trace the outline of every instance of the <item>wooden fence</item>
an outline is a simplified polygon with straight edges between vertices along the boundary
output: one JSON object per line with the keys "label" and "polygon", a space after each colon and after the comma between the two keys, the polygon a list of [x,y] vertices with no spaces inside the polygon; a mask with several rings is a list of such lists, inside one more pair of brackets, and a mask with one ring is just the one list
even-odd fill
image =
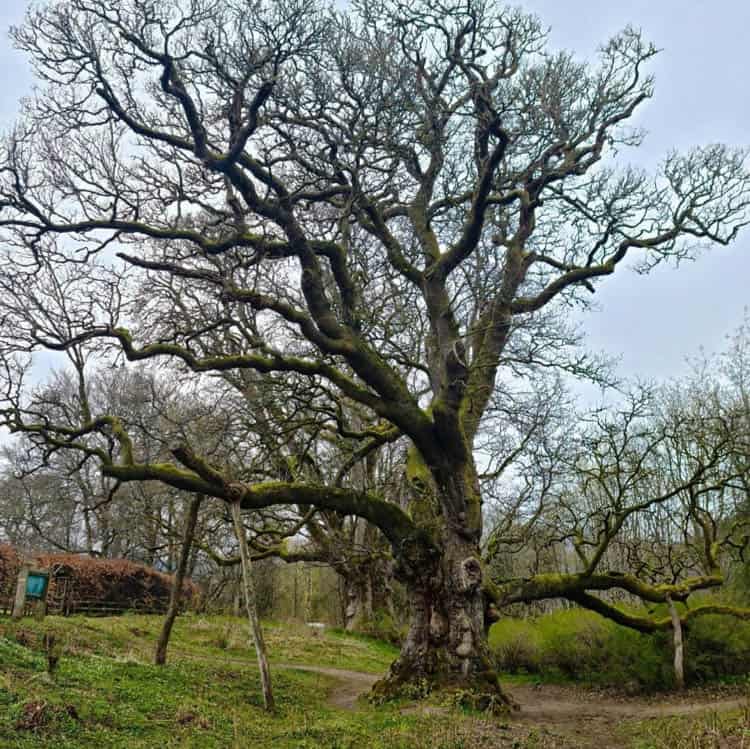
{"label": "wooden fence", "polygon": [[48,607],[48,613],[66,616],[81,614],[89,616],[115,616],[130,612],[140,614],[163,614],[166,610],[166,605],[146,604],[141,602],[127,603],[110,602],[93,599],[68,601],[64,606]]}
{"label": "wooden fence", "polygon": [[[43,609],[47,614],[65,616],[77,614],[92,616],[116,616],[128,612],[143,614],[165,614],[168,604],[168,596],[145,595],[139,600],[104,600],[97,598],[80,596],[84,591],[77,590],[76,578],[57,573],[53,568],[46,596],[46,604]],[[12,615],[15,595],[7,590],[0,591],[0,615]],[[39,602],[32,599],[26,602],[24,615],[41,614]],[[183,607],[187,608],[191,605],[189,600],[183,600]]]}
{"label": "wooden fence", "polygon": [[[125,603],[111,602],[94,599],[68,599],[58,600],[51,598],[47,601],[46,614],[68,616],[77,614],[89,616],[117,616],[128,612],[140,614],[163,614],[166,610],[166,604],[146,604],[142,602]],[[13,597],[0,597],[0,615],[11,616],[13,609]],[[24,616],[33,616],[36,611],[37,602],[30,600],[25,605]]]}

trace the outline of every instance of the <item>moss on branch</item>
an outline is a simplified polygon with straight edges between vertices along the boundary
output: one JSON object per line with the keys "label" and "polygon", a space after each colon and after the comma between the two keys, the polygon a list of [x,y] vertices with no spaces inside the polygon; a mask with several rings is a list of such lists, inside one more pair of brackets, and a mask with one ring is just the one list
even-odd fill
{"label": "moss on branch", "polygon": [[[588,591],[599,590],[624,589],[642,600],[654,603],[668,603],[668,599],[686,602],[690,594],[697,590],[720,586],[724,579],[719,575],[695,577],[676,584],[651,585],[632,576],[609,572],[598,575],[572,574],[542,574],[526,579],[496,584],[489,580],[484,580],[484,590],[489,606],[500,607],[516,603],[523,603],[552,598],[563,598],[595,612],[624,626],[647,633],[672,629],[671,617],[654,617],[637,615],[593,595]],[[704,604],[688,609],[679,615],[683,625],[695,618],[708,615],[721,615],[750,620],[750,609],[722,604]]]}
{"label": "moss on branch", "polygon": [[654,603],[665,603],[668,596],[677,601],[685,601],[694,591],[722,586],[724,579],[720,574],[693,577],[676,584],[666,584],[652,585],[632,575],[612,572],[597,574],[569,573],[549,573],[536,575],[530,578],[509,581],[497,584],[487,581],[487,593],[496,604],[500,606],[553,598],[569,598],[594,590],[603,591],[615,589],[622,589],[646,601]]}
{"label": "moss on branch", "polygon": [[153,480],[187,491],[201,493],[227,501],[240,500],[242,509],[247,510],[286,505],[304,505],[333,511],[345,515],[352,515],[364,518],[378,527],[396,549],[419,537],[422,542],[427,542],[407,514],[396,505],[370,493],[341,488],[291,482],[267,482],[254,484],[232,483],[223,479],[214,468],[209,474],[201,468],[202,476],[195,470],[181,468],[169,463],[153,464],[109,464],[102,467],[103,474],[124,482]]}
{"label": "moss on branch", "polygon": [[247,485],[241,495],[241,505],[243,509],[258,509],[274,505],[296,504],[307,505],[334,511],[344,515],[353,515],[364,518],[378,527],[393,545],[399,546],[406,540],[417,535],[418,529],[407,515],[398,506],[370,493],[348,489],[296,483],[276,482],[266,482],[258,484]]}

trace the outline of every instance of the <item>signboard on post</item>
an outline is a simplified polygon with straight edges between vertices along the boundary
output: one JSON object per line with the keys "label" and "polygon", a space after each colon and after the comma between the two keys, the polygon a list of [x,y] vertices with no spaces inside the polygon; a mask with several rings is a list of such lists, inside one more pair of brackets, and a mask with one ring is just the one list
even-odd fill
{"label": "signboard on post", "polygon": [[41,571],[29,571],[26,584],[26,599],[45,600],[49,582],[49,573]]}
{"label": "signboard on post", "polygon": [[32,570],[30,563],[23,563],[19,572],[12,616],[15,620],[22,618],[25,612],[27,599],[35,601],[37,605],[36,614],[44,617],[46,605],[46,598],[49,585],[49,572],[42,570]]}

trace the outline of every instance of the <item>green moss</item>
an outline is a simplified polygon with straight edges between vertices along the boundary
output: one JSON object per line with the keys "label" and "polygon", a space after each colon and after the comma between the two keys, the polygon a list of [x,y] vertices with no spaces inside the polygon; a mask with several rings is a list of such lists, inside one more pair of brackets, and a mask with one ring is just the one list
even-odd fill
{"label": "green moss", "polygon": [[413,446],[408,449],[406,467],[406,476],[411,488],[411,500],[409,504],[409,514],[415,522],[421,525],[428,525],[434,520],[436,513],[436,506],[434,482],[432,475],[422,456],[416,448]]}
{"label": "green moss", "polygon": [[418,481],[427,486],[432,482],[432,476],[424,460],[418,450],[413,446],[407,451],[406,472],[407,479],[411,483]]}

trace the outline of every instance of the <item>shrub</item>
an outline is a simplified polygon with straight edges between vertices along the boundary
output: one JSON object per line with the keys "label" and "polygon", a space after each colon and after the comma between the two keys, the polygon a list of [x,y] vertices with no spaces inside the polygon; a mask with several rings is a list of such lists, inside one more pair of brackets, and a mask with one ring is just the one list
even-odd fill
{"label": "shrub", "polygon": [[507,618],[500,621],[491,628],[490,635],[490,646],[493,650],[498,660],[498,665],[501,670],[515,674],[524,672],[529,673],[538,673],[542,667],[541,644],[541,636],[537,628],[531,620],[524,620]]}
{"label": "shrub", "polygon": [[[644,634],[622,627],[591,612],[579,609],[557,610],[535,619],[504,619],[494,625],[490,632],[490,645],[499,661],[499,667],[506,672],[542,673],[595,684],[649,691],[670,689],[674,683],[671,631]],[[688,683],[700,683],[750,674],[750,623],[724,617],[707,617],[693,621],[686,631],[685,671]]]}
{"label": "shrub", "polygon": [[686,676],[691,682],[702,683],[719,679],[750,675],[750,623],[728,617],[714,616],[706,616],[693,621],[687,629],[685,662]]}
{"label": "shrub", "polygon": [[587,615],[577,610],[561,610],[540,618],[538,624],[542,645],[542,661],[545,667],[558,670],[567,677],[574,679],[591,679],[593,674],[599,673],[605,665],[607,652],[608,627],[601,618]]}
{"label": "shrub", "polygon": [[[122,559],[97,559],[69,554],[49,554],[38,556],[39,563],[51,571],[53,583],[58,578],[64,577],[69,579],[69,594],[73,602],[80,601],[94,601],[124,610],[136,607],[163,610],[168,603],[173,577],[140,564]],[[198,595],[198,587],[188,579],[184,584],[183,595],[185,604]]]}
{"label": "shrub", "polygon": [[[144,565],[122,559],[98,559],[72,554],[42,554],[34,557],[37,565],[51,571],[51,594],[55,592],[56,583],[62,578],[68,579],[67,598],[74,611],[78,602],[94,602],[106,606],[113,611],[137,607],[159,610],[165,609],[169,599],[172,583],[172,577]],[[20,556],[16,549],[7,545],[0,545],[0,599],[12,599],[20,566]],[[200,592],[198,586],[187,579],[184,584],[183,597],[186,606],[198,598]]]}
{"label": "shrub", "polygon": [[0,600],[11,599],[15,593],[16,581],[20,567],[20,559],[18,553],[12,546],[4,544],[0,544]]}

